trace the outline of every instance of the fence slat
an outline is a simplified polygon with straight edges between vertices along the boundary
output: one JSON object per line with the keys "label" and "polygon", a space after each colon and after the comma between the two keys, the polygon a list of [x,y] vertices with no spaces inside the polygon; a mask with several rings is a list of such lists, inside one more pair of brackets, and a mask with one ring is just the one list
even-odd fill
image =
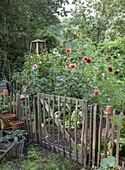
{"label": "fence slat", "polygon": [[28,120],[27,107],[27,98],[25,98],[25,114],[26,124],[28,132],[29,135],[29,125]]}
{"label": "fence slat", "polygon": [[[48,139],[50,136],[50,96],[48,94]],[[49,141],[50,150],[51,148],[50,142]]]}
{"label": "fence slat", "polygon": [[42,141],[41,134],[41,114],[40,103],[41,105],[40,100],[40,94],[38,92],[37,97],[37,106],[38,110],[37,108],[38,112],[38,131],[39,143],[43,142]]}
{"label": "fence slat", "polygon": [[108,138],[109,124],[109,115],[106,115],[106,130],[105,137],[104,148],[104,152],[106,158],[107,156],[107,148]]}
{"label": "fence slat", "polygon": [[18,110],[19,104],[19,96],[17,91],[16,96],[16,116],[19,120],[19,108]]}
{"label": "fence slat", "polygon": [[90,135],[88,136],[90,136],[89,140],[90,138],[89,143],[89,169],[91,167],[92,163],[92,146],[93,132],[93,105],[91,105],[90,108]]}
{"label": "fence slat", "polygon": [[45,127],[46,129],[45,125],[46,127],[45,116],[45,98],[43,93],[43,118],[44,130],[44,136],[43,134],[44,138],[44,147],[46,147],[45,136],[46,136]]}
{"label": "fence slat", "polygon": [[78,100],[76,100],[76,104],[75,113],[75,161],[79,160],[78,159],[77,146],[77,120],[78,106]]}
{"label": "fence slat", "polygon": [[71,160],[71,120],[72,106],[72,99],[70,99],[70,106],[69,119],[69,156]]}
{"label": "fence slat", "polygon": [[60,95],[58,98],[58,153],[60,153],[59,147],[60,139],[60,126],[59,122],[60,118]]}
{"label": "fence slat", "polygon": [[119,163],[119,144],[120,136],[121,126],[122,122],[123,112],[120,113],[120,114],[118,126],[117,133],[117,137],[116,150],[116,156],[117,166]]}
{"label": "fence slat", "polygon": [[85,123],[84,136],[84,150],[83,148],[84,152],[84,165],[88,164],[87,163],[87,133],[88,129],[87,131],[88,127],[88,104],[86,100],[85,103]]}
{"label": "fence slat", "polygon": [[111,145],[111,151],[110,156],[114,155],[113,154],[114,142],[114,134],[115,120],[115,116],[116,112],[114,108],[113,112],[112,123],[112,132]]}
{"label": "fence slat", "polygon": [[66,107],[66,97],[64,100],[64,106],[63,119],[63,154],[65,157],[65,121]]}
{"label": "fence slat", "polygon": [[55,144],[55,118],[54,114],[55,110],[55,98],[53,94],[53,152],[54,150],[55,146],[54,148]]}
{"label": "fence slat", "polygon": [[10,92],[10,113],[12,113],[12,92]]}
{"label": "fence slat", "polygon": [[13,114],[15,114],[15,93],[13,93]]}
{"label": "fence slat", "polygon": [[31,113],[31,109],[30,98],[28,94],[28,101],[29,113],[29,119],[30,129],[31,141],[32,139],[32,124]]}
{"label": "fence slat", "polygon": [[97,165],[99,168],[101,154],[101,142],[102,134],[102,130],[103,116],[103,108],[101,108],[100,122],[99,130],[99,134],[98,147],[98,152]]}
{"label": "fence slat", "polygon": [[38,123],[37,114],[37,105],[36,107],[37,98],[35,97],[33,97],[33,101],[34,115],[34,128],[35,138],[35,142],[38,142],[37,130],[38,126],[37,128]]}

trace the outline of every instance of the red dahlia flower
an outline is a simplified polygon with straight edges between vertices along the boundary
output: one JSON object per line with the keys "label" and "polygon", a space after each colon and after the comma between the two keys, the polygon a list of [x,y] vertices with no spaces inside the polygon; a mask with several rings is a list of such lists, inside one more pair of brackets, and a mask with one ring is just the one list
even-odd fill
{"label": "red dahlia flower", "polygon": [[110,66],[108,69],[109,72],[112,72],[112,68]]}
{"label": "red dahlia flower", "polygon": [[70,64],[70,68],[75,68],[76,66],[76,64]]}
{"label": "red dahlia flower", "polygon": [[91,60],[89,59],[87,59],[87,63],[91,63]]}
{"label": "red dahlia flower", "polygon": [[93,94],[96,96],[98,93],[99,95],[99,90],[96,90]]}
{"label": "red dahlia flower", "polygon": [[104,60],[108,61],[110,59],[107,58]]}
{"label": "red dahlia flower", "polygon": [[68,53],[71,53],[71,51],[72,50],[68,49],[67,48],[66,53],[70,54]]}
{"label": "red dahlia flower", "polygon": [[108,60],[111,59],[110,55],[109,57],[108,55]]}
{"label": "red dahlia flower", "polygon": [[115,71],[114,74],[117,75],[120,73],[117,71]]}
{"label": "red dahlia flower", "polygon": [[89,59],[86,57],[83,59],[86,61]]}

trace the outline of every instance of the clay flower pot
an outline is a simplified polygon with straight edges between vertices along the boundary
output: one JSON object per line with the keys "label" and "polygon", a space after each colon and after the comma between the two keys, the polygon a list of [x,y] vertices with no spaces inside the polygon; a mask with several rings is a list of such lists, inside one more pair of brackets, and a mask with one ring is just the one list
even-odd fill
{"label": "clay flower pot", "polygon": [[20,96],[20,100],[25,99],[25,97],[22,93]]}
{"label": "clay flower pot", "polygon": [[1,114],[0,117],[1,120],[2,118],[4,125],[4,129],[8,129],[11,128],[10,122],[11,122],[15,119],[16,115],[14,114]]}
{"label": "clay flower pot", "polygon": [[105,111],[105,115],[106,114],[112,115],[113,113],[113,111],[112,106],[108,106],[107,104]]}
{"label": "clay flower pot", "polygon": [[20,130],[22,126],[22,123],[24,122],[20,121],[14,121],[10,122],[10,123],[12,130],[16,131],[14,130]]}
{"label": "clay flower pot", "polygon": [[6,89],[4,89],[2,94],[3,96],[7,96],[8,94],[8,90]]}

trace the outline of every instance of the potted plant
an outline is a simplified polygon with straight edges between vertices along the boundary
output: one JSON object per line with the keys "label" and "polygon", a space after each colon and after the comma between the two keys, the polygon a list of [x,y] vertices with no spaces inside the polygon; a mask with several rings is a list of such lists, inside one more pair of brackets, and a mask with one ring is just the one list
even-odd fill
{"label": "potted plant", "polygon": [[14,121],[10,122],[10,123],[12,130],[16,131],[14,130],[20,130],[23,122],[21,121]]}
{"label": "potted plant", "polygon": [[[10,129],[11,128],[10,123],[10,122],[14,120],[16,116],[15,114],[10,114],[8,113],[9,107],[9,105],[3,101],[2,100],[0,97],[0,120],[4,120],[2,121],[0,121],[1,122],[3,122],[1,124],[1,128],[4,129]],[[6,92],[5,90],[6,93],[2,93],[5,95],[7,95],[7,90]]]}
{"label": "potted plant", "polygon": [[17,130],[16,131],[12,131],[7,135],[3,137],[0,138],[0,146],[3,150],[7,150],[13,143],[16,136],[18,138],[18,142],[17,145],[16,145],[8,152],[8,156],[11,157],[19,157],[19,155],[23,153],[24,143],[25,142],[27,133],[25,131]]}

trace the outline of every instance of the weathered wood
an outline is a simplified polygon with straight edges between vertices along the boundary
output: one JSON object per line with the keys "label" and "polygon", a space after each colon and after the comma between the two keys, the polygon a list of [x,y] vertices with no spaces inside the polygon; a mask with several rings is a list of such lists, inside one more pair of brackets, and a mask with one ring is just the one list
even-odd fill
{"label": "weathered wood", "polygon": [[92,146],[93,132],[93,105],[91,105],[90,108],[90,123],[89,127],[90,129],[90,133],[89,138],[90,136],[89,141],[89,164],[88,162],[89,168],[92,166]]}
{"label": "weathered wood", "polygon": [[53,94],[53,149],[54,151],[55,138],[55,126],[54,128],[55,122],[55,114],[54,116],[55,110],[55,96]]}
{"label": "weathered wood", "polygon": [[10,105],[10,113],[12,113],[12,92],[10,92],[10,103],[9,101]]}
{"label": "weathered wood", "polygon": [[[37,106],[38,110],[37,108],[38,112],[38,131],[39,143],[43,142],[41,140],[43,139],[40,138],[41,134],[41,118],[40,105],[40,94],[38,92],[37,97]],[[42,99],[42,101],[43,101],[43,100]]]}
{"label": "weathered wood", "polygon": [[[60,118],[60,96],[58,96],[58,147],[59,149],[60,137],[60,126],[59,122]],[[58,153],[60,153],[60,150],[58,150]]]}
{"label": "weathered wood", "polygon": [[13,114],[15,114],[15,93],[13,93]]}
{"label": "weathered wood", "polygon": [[101,154],[101,144],[102,134],[102,130],[103,116],[103,108],[101,108],[100,122],[99,130],[99,134],[98,137],[99,135],[98,146],[98,152],[97,165],[99,168]]}
{"label": "weathered wood", "polygon": [[44,140],[45,144],[44,142],[44,147],[46,147],[45,137],[46,135],[45,128],[46,124],[45,119],[45,102],[44,93],[43,96],[43,118],[44,130]]}
{"label": "weathered wood", "polygon": [[[48,138],[50,138],[50,98],[48,94]],[[51,144],[50,147],[49,149],[51,149]]]}
{"label": "weathered wood", "polygon": [[117,131],[117,137],[116,150],[116,157],[117,165],[119,165],[119,144],[120,136],[121,126],[122,122],[123,112],[120,113],[120,114],[118,126]]}
{"label": "weathered wood", "polygon": [[112,132],[111,145],[111,149],[110,156],[114,155],[113,154],[114,142],[114,135],[115,121],[115,116],[116,112],[114,108],[113,112],[112,123]]}
{"label": "weathered wood", "polygon": [[76,104],[75,113],[75,161],[79,160],[78,159],[77,146],[77,120],[78,106],[78,100],[76,100]]}
{"label": "weathered wood", "polygon": [[72,106],[72,100],[70,98],[70,106],[69,119],[69,157],[71,160],[71,120]]}
{"label": "weathered wood", "polygon": [[65,157],[65,122],[66,108],[66,97],[64,100],[64,106],[63,119],[63,154]]}
{"label": "weathered wood", "polygon": [[97,115],[97,105],[96,104],[92,105],[94,106],[93,121],[93,139],[92,152],[92,166],[94,167],[95,166],[96,154],[96,129],[97,123],[96,119]]}
{"label": "weathered wood", "polygon": [[26,124],[28,132],[29,135],[29,124],[28,120],[27,107],[27,98],[25,98],[25,114]]}
{"label": "weathered wood", "polygon": [[[61,98],[61,102],[64,102],[65,98],[66,98],[66,102],[69,103],[70,103],[70,99],[72,99],[72,104],[76,104],[76,100],[78,100],[80,106],[81,104],[82,106],[83,100],[79,99],[72,98],[66,97],[60,96]],[[58,101],[58,96],[55,96],[54,94],[55,100],[56,101]],[[49,95],[50,99],[52,100],[53,99],[53,95]],[[45,99],[48,99],[48,94],[45,94]]]}
{"label": "weathered wood", "polygon": [[19,96],[17,91],[16,96],[16,116],[18,120],[19,116],[19,108],[18,110],[19,104]]}
{"label": "weathered wood", "polygon": [[106,158],[107,156],[107,148],[108,138],[109,124],[109,115],[106,115],[106,130],[105,137],[104,148],[104,152]]}
{"label": "weathered wood", "polygon": [[37,126],[38,122],[37,117],[37,104],[36,106],[37,98],[35,97],[33,97],[33,102],[34,116],[34,128],[35,132],[34,130],[35,136],[35,142],[38,142],[38,138],[37,129],[38,127]]}
{"label": "weathered wood", "polygon": [[31,113],[31,109],[30,98],[28,94],[28,101],[29,113],[29,119],[30,131],[30,135],[32,141],[32,126]]}
{"label": "weathered wood", "polygon": [[[68,142],[69,140],[69,133],[68,135],[67,131],[65,131],[65,137],[67,140]],[[71,145],[74,150],[75,148],[75,144],[72,138],[71,139]],[[60,129],[63,134],[63,126],[60,122],[59,125],[60,123]],[[48,113],[49,110],[47,109],[49,108],[46,102],[45,103],[45,107]],[[50,108],[50,115],[53,119],[53,112]],[[55,118],[55,123],[58,127],[58,121],[56,117]],[[43,100],[40,98],[41,103],[43,103]]]}
{"label": "weathered wood", "polygon": [[84,133],[84,148],[83,146],[84,154],[84,165],[88,164],[87,163],[87,138],[88,124],[88,104],[86,100],[85,103],[85,122],[84,126],[85,124]]}

